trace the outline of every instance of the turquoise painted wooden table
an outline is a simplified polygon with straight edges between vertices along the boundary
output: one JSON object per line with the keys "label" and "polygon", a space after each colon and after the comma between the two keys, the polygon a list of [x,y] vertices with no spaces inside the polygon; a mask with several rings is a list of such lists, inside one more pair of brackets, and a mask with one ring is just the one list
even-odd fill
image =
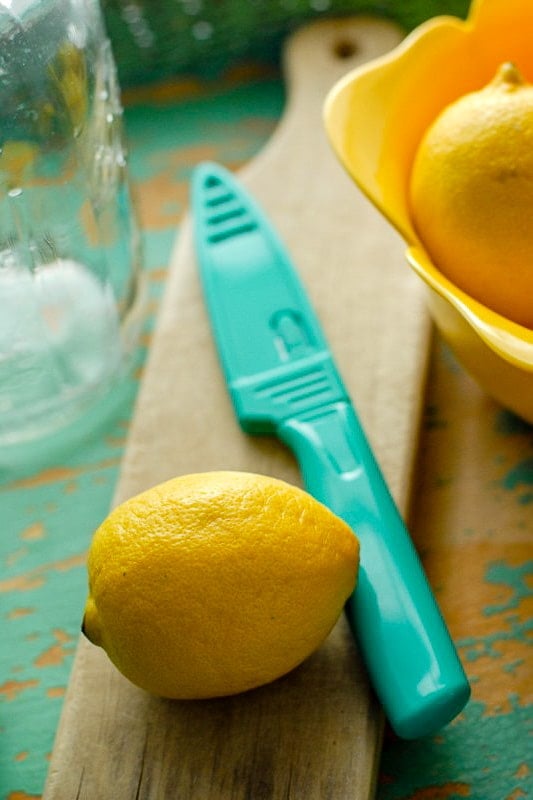
{"label": "turquoise painted wooden table", "polygon": [[[155,314],[164,284],[171,247],[188,199],[188,180],[194,165],[208,157],[236,169],[249,160],[269,138],[284,105],[281,79],[274,69],[242,69],[213,82],[177,80],[139,90],[127,97],[126,123],[131,153],[131,169],[143,227],[151,306],[145,337],[137,356],[136,371],[110,399],[78,425],[45,445],[14,453],[0,453],[0,624],[0,799],[27,800],[40,797],[76,643],[86,591],[85,553],[92,533],[109,509]],[[439,340],[435,342],[426,407],[412,532],[473,685],[473,698],[463,714],[439,736],[416,742],[401,742],[387,732],[378,786],[378,800],[517,800],[533,795],[533,765],[531,759],[531,709],[533,674],[531,657],[533,490],[533,430],[486,399]]]}

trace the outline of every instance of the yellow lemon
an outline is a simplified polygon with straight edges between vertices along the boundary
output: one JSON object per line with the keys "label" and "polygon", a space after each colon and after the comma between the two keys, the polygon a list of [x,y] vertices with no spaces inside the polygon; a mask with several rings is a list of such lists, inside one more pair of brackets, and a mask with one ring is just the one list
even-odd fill
{"label": "yellow lemon", "polygon": [[104,648],[113,663],[130,681],[155,695],[179,699],[213,697],[238,693],[269,682],[292,670],[320,646],[334,625],[356,583],[359,551],[358,540],[348,525],[304,491],[281,480],[249,473],[222,471],[182,476],[154,487],[116,507],[94,534],[88,557],[89,591],[82,631],[94,643]]}
{"label": "yellow lemon", "polygon": [[416,230],[434,264],[455,284],[472,297],[512,321],[533,329],[533,86],[525,82],[513,63],[504,63],[493,80],[482,90],[465,95],[444,109],[427,131],[418,148],[411,175],[410,190],[411,213]]}

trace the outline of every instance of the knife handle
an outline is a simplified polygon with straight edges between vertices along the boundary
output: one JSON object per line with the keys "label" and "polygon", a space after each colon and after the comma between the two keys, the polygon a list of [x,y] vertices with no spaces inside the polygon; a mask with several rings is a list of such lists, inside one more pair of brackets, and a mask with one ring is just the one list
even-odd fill
{"label": "knife handle", "polygon": [[410,739],[434,733],[454,718],[465,705],[470,694],[469,684],[411,539],[387,486],[352,406],[347,402],[339,402],[300,419],[291,419],[281,424],[277,433],[294,453],[299,463],[306,490],[349,524],[359,538],[361,559],[357,586],[346,605],[347,616],[362,653],[374,688],[392,727],[399,736]]}

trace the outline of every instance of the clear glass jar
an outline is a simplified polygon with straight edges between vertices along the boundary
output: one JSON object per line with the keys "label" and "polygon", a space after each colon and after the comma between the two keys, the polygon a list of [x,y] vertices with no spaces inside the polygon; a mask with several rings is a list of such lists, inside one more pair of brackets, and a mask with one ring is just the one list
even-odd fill
{"label": "clear glass jar", "polygon": [[42,436],[72,421],[109,388],[127,366],[141,329],[142,307],[140,240],[128,182],[120,96],[112,53],[97,0],[0,0],[0,444],[10,444]]}

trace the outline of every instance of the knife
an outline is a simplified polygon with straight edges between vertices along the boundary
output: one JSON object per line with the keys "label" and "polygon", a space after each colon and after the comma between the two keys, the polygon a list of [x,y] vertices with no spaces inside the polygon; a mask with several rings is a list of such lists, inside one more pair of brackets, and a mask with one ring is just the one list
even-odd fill
{"label": "knife", "polygon": [[460,712],[470,696],[469,684],[410,537],[381,472],[338,371],[317,318],[281,240],[254,199],[227,169],[207,161],[194,170],[191,193],[196,254],[206,305],[225,378],[239,423],[246,433],[275,435],[291,449],[299,464],[305,489],[349,524],[359,538],[361,555],[358,583],[346,606],[346,613],[376,693],[392,727],[400,737],[411,739],[437,732]]}

